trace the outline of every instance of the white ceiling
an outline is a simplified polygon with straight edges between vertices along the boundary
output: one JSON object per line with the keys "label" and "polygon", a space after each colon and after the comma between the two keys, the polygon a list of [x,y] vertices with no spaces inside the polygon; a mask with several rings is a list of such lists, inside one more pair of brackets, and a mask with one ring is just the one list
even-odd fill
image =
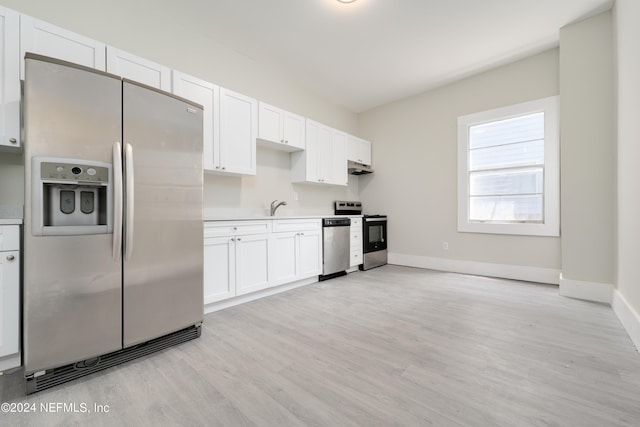
{"label": "white ceiling", "polygon": [[559,29],[568,24],[611,8],[613,0],[357,0],[349,5],[333,0],[199,0],[193,22],[206,30],[207,36],[220,41],[232,49],[255,60],[258,65],[273,69],[323,95],[332,102],[356,112],[360,112],[550,48],[558,45]]}

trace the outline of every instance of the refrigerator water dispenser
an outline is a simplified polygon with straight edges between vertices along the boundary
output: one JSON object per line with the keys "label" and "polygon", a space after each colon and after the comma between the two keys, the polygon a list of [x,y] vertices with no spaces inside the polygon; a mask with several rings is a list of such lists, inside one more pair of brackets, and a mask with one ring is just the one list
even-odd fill
{"label": "refrigerator water dispenser", "polygon": [[110,233],[113,229],[112,218],[112,164],[84,160],[34,157],[32,161],[32,233],[37,236],[50,235],[74,235]]}

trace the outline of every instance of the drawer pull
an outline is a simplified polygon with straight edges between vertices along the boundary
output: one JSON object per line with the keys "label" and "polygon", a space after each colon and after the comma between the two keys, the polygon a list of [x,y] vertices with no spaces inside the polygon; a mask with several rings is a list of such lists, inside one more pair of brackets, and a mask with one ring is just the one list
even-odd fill
{"label": "drawer pull", "polygon": [[9,261],[12,261],[16,258],[12,255],[9,255],[5,258]]}

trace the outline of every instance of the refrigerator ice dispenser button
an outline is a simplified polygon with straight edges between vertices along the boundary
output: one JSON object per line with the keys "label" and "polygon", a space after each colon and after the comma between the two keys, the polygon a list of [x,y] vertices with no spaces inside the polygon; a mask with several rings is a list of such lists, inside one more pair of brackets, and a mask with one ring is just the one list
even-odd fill
{"label": "refrigerator ice dispenser button", "polygon": [[81,191],[80,197],[81,205],[81,209],[82,213],[86,214],[90,214],[94,212],[94,193],[87,191]]}
{"label": "refrigerator ice dispenser button", "polygon": [[75,210],[75,191],[61,190],[60,193],[60,211],[66,214],[72,214]]}

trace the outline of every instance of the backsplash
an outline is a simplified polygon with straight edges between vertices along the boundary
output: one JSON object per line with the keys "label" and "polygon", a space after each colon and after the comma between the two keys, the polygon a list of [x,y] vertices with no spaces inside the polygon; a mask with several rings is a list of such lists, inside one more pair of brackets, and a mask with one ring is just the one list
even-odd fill
{"label": "backsplash", "polygon": [[[204,183],[204,200],[205,216],[226,217],[244,216],[245,217],[269,215],[271,201],[275,200],[286,201],[288,205],[278,208],[278,215],[321,215],[333,213],[333,201],[338,200],[358,200],[358,176],[349,175],[349,186],[340,186],[300,184],[293,184],[290,180],[290,153],[257,147],[257,175],[239,177],[205,174]],[[293,200],[296,192],[299,200]]]}

